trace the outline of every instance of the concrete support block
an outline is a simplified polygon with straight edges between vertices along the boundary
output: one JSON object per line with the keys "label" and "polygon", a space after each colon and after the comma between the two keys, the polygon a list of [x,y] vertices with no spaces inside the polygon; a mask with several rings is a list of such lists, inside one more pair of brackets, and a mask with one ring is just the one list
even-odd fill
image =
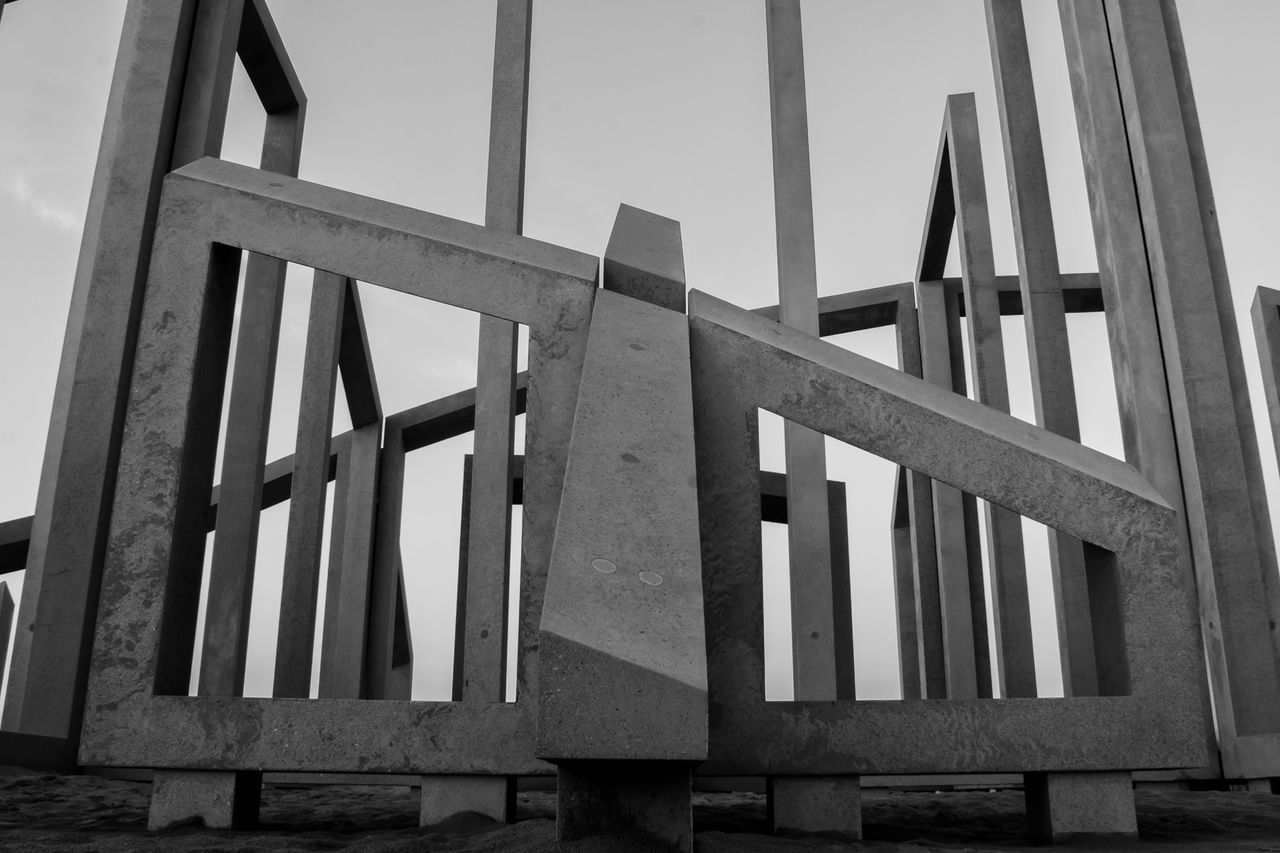
{"label": "concrete support block", "polygon": [[148,830],[162,830],[197,818],[210,829],[244,828],[257,822],[263,776],[258,772],[157,770],[153,778]]}
{"label": "concrete support block", "polygon": [[1036,840],[1046,842],[1057,842],[1083,837],[1137,837],[1137,826],[1131,775],[1127,772],[1076,772],[1072,773],[1030,773],[1025,775],[1025,793],[1029,830]]}
{"label": "concrete support block", "polygon": [[604,834],[636,836],[659,850],[693,851],[693,841],[690,764],[680,762],[593,762],[564,762],[559,765],[557,789],[557,838],[563,842]]}
{"label": "concrete support block", "polygon": [[1260,793],[1271,794],[1275,793],[1275,778],[1257,778],[1245,780],[1245,789],[1251,793]]}
{"label": "concrete support block", "polygon": [[619,208],[603,261],[603,287],[681,313],[685,312],[685,277],[680,226],[676,221],[622,203]]}
{"label": "concrete support block", "polygon": [[455,775],[442,776],[423,776],[421,780],[421,799],[419,821],[420,826],[432,825],[462,813],[478,813],[499,822],[508,822],[514,819],[515,793],[514,777],[498,776]]}
{"label": "concrete support block", "polygon": [[859,840],[862,836],[860,778],[855,776],[785,776],[773,777],[769,780],[768,805],[770,823],[774,832],[839,833]]}

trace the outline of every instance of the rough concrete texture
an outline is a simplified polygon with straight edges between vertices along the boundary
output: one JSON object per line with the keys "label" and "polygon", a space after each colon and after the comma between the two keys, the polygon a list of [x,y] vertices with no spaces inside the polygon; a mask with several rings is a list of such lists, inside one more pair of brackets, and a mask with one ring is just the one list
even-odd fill
{"label": "rough concrete texture", "polygon": [[197,818],[207,827],[217,829],[245,828],[257,822],[261,788],[261,774],[244,772],[179,771],[157,771],[153,780],[148,829],[159,831]]}
{"label": "rough concrete texture", "polygon": [[597,835],[629,835],[648,843],[655,849],[693,851],[692,805],[690,765],[676,762],[574,762],[559,765],[557,784],[557,839],[564,843]]}
{"label": "rough concrete texture", "polygon": [[838,833],[859,840],[862,836],[861,791],[858,776],[832,776],[820,777],[776,776],[770,778],[768,792],[770,822],[774,831],[779,833],[798,832]]}
{"label": "rough concrete texture", "polygon": [[1128,772],[1109,773],[1030,773],[1025,775],[1025,792],[1029,829],[1034,838],[1051,843],[1092,836],[1137,837],[1137,825],[1132,782]]}
{"label": "rough concrete texture", "polygon": [[544,759],[623,759],[700,760],[706,756],[706,667],[687,323],[686,316],[603,290],[595,303],[540,628],[540,682],[537,754]]}
{"label": "rough concrete texture", "polygon": [[426,826],[438,823],[460,813],[478,813],[499,822],[508,822],[514,817],[515,795],[514,779],[506,776],[442,775],[421,777],[421,795],[419,825]]}
{"label": "rough concrete texture", "polygon": [[[191,649],[181,643],[194,621],[196,583],[187,577],[205,533],[234,295],[234,256],[210,243],[232,244],[347,277],[525,323],[530,329],[525,525],[521,623],[536,624],[559,499],[598,266],[596,259],[552,246],[219,161],[205,160],[167,177],[146,310],[142,318],[130,405],[123,437],[120,476],[91,673],[83,750],[88,763],[179,768],[242,769],[277,766],[326,772],[530,773],[549,769],[533,757],[531,702],[463,707],[447,703],[247,700],[185,697]],[[536,636],[521,636],[520,694],[536,697]],[[377,254],[358,248],[379,244]]]}
{"label": "rough concrete texture", "polygon": [[685,310],[685,275],[680,225],[677,221],[621,203],[617,213],[603,261],[602,288],[683,313]]}
{"label": "rough concrete texture", "polygon": [[[1193,626],[1184,618],[1187,588],[1178,564],[1174,514],[1136,471],[1110,457],[825,342],[800,334],[695,291],[689,297],[707,623],[712,726],[706,773],[786,775],[933,772],[1004,772],[1036,766],[1053,771],[1192,766],[1205,761],[1199,701],[1178,686],[1195,676]],[[1100,566],[1124,615],[1126,695],[1055,700],[1026,699],[832,703],[764,701],[762,613],[757,442],[754,413],[762,407],[1099,546],[1115,554]]]}

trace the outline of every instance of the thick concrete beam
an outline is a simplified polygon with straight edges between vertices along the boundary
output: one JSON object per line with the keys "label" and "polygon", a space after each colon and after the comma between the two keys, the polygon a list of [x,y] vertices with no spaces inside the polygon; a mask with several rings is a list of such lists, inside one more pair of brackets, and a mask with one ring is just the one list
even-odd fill
{"label": "thick concrete beam", "polygon": [[[687,323],[684,316],[606,291],[597,296],[573,430],[565,486],[541,620],[537,755],[548,760],[637,760],[696,761],[706,756],[706,678],[693,447],[693,427],[689,396]],[[616,697],[625,693],[629,701],[620,705]]]}
{"label": "thick concrete beam", "polygon": [[[3,722],[7,731],[68,741],[77,742],[102,568],[137,321],[151,250],[151,227],[159,204],[161,179],[171,164],[179,91],[184,79],[196,3],[192,1],[133,0],[127,8],[80,251],[36,505]],[[68,750],[50,750],[47,755],[65,754]]]}
{"label": "thick concrete beam", "polygon": [[348,281],[332,273],[317,270],[313,279],[303,370],[291,499],[284,562],[273,693],[276,697],[307,698],[310,694],[315,627],[333,415]]}
{"label": "thick concrete beam", "polygon": [[[1164,13],[1158,0],[1118,3],[1104,4],[1124,112],[1169,384],[1193,552],[1198,573],[1203,616],[1216,597],[1217,620],[1203,621],[1221,732],[1250,737],[1280,733],[1280,675],[1275,647],[1274,563],[1269,559],[1272,543],[1264,541],[1265,509],[1250,486],[1252,451],[1245,437],[1234,391],[1232,362],[1239,356],[1216,290],[1213,252],[1201,211],[1202,199]],[[1224,758],[1236,754],[1224,735]]]}
{"label": "thick concrete beam", "polygon": [[681,313],[685,311],[685,277],[680,226],[677,221],[622,203],[618,210],[603,261],[602,287]]}

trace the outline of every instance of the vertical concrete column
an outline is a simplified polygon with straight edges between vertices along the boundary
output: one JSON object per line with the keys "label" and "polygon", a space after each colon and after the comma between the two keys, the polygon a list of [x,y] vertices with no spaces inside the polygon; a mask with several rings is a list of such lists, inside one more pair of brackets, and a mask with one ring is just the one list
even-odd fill
{"label": "vertical concrete column", "polygon": [[[1104,8],[1117,74],[1169,385],[1191,539],[1201,599],[1203,627],[1214,685],[1220,732],[1273,742],[1280,731],[1280,678],[1273,639],[1272,574],[1259,506],[1249,485],[1251,453],[1243,436],[1232,383],[1233,338],[1224,332],[1223,310],[1213,284],[1215,272],[1201,206],[1201,198],[1163,10],[1158,0],[1137,0],[1125,4],[1107,2]],[[1260,767],[1258,756],[1275,754],[1274,747],[1263,751],[1258,743],[1229,742],[1223,737],[1224,772],[1256,776],[1275,776],[1280,766]],[[1212,620],[1214,596],[1218,618]]]}
{"label": "vertical concrete column", "polygon": [[195,9],[195,0],[132,0],[127,7],[77,266],[37,500],[3,720],[5,731],[54,739],[68,745],[56,755],[45,749],[50,769],[67,769],[77,748],[98,594],[138,317],[149,261],[161,179],[170,166],[179,108],[177,94],[185,76]]}
{"label": "vertical concrete column", "polygon": [[908,486],[911,470],[899,466],[895,477],[893,510],[891,516],[892,553],[894,577],[895,611],[897,618],[901,699],[922,699],[922,659],[917,614],[917,599],[912,556],[912,529],[910,521],[910,491]]}
{"label": "vertical concrete column", "polygon": [[1137,826],[1131,777],[1127,772],[1077,772],[1073,773],[1026,773],[1025,794],[1029,827],[1032,837],[1039,841],[1052,843],[1093,838],[1137,837]]}
{"label": "vertical concrete column", "polygon": [[1280,385],[1276,384],[1280,376],[1280,292],[1272,288],[1257,287],[1251,309],[1251,316],[1272,433],[1277,451],[1277,459],[1280,459]]}
{"label": "vertical concrete column", "polygon": [[402,420],[394,415],[386,419],[379,467],[377,507],[365,655],[365,697],[372,699],[390,699],[399,577],[401,571],[400,538],[404,489],[405,445]]}
{"label": "vertical concrete column", "polygon": [[[1178,538],[1186,577],[1200,576],[1200,621],[1206,637],[1219,633],[1211,571],[1193,572],[1193,559],[1170,396],[1133,173],[1106,18],[1101,2],[1058,1],[1096,246],[1125,455],[1179,513]],[[1199,690],[1206,723],[1205,738],[1211,755],[1217,750],[1209,695],[1210,681],[1200,663]],[[1230,738],[1233,726],[1230,698],[1225,683],[1213,678],[1223,738]],[[1116,681],[1103,647],[1094,645],[1100,683]],[[1095,638],[1107,630],[1100,613],[1092,613]],[[1185,619],[1196,620],[1196,603],[1189,600]],[[1219,659],[1212,669],[1225,673]],[[1217,776],[1217,767],[1206,768]]]}
{"label": "vertical concrete column", "polygon": [[8,656],[10,645],[10,637],[13,625],[14,601],[6,582],[0,582],[0,676],[2,676],[8,661]]}
{"label": "vertical concrete column", "polygon": [[[779,282],[780,322],[814,336],[819,335],[815,248],[800,0],[766,0],[766,13]],[[837,693],[837,672],[841,664],[836,643],[833,570],[830,548],[830,514],[827,506],[825,436],[788,421],[784,426],[787,485],[794,689],[795,700],[828,700],[844,698]],[[860,796],[857,776],[807,779],[790,777],[774,780],[770,790],[776,818],[785,826],[817,830],[842,829],[848,826],[846,808],[855,808]],[[833,808],[790,812],[791,805],[807,800],[810,788],[836,785],[844,792],[845,808],[837,807],[838,795],[829,803]]]}
{"label": "vertical concrete column", "polygon": [[[224,445],[220,497],[209,580],[199,686],[201,695],[238,696],[242,693],[265,463],[287,263],[282,260],[251,253],[247,265]],[[262,169],[296,177],[300,158],[304,107],[268,117],[261,161]]]}
{"label": "vertical concrete column", "polygon": [[318,270],[314,275],[305,351],[286,547],[285,552],[273,693],[275,697],[307,698],[310,690],[323,525],[329,478],[331,436],[347,280],[332,273]]}
{"label": "vertical concrete column", "polygon": [[[908,469],[899,469],[903,474],[907,491],[912,591],[911,596],[914,600],[916,633],[915,651],[917,656],[920,682],[916,689],[917,698],[944,698],[946,694],[946,676],[936,543],[933,513],[932,483],[928,477]],[[900,301],[897,309],[896,326],[900,369],[918,378],[923,376],[918,310],[913,299]],[[912,698],[908,689],[904,680],[904,698]],[[898,585],[899,594],[905,597],[903,583]],[[905,647],[901,653],[905,658],[910,652]]]}
{"label": "vertical concrete column", "polygon": [[[948,97],[945,122],[945,142],[948,156],[938,172],[939,192],[950,183],[959,250],[970,347],[972,378],[977,401],[1007,414],[1010,408],[991,236],[974,97],[969,94]],[[1003,697],[1035,697],[1036,681],[1021,518],[1010,510],[986,502],[989,559],[992,573],[992,615],[999,654],[998,677]]]}
{"label": "vertical concrete column", "polygon": [[[1038,425],[1079,442],[1079,424],[1060,277],[1059,263],[1021,0],[986,0],[985,7],[1013,222],[1035,410]],[[1081,542],[1053,529],[1049,534],[1052,578],[1054,583],[1061,666],[1066,695],[1097,695],[1098,685],[1085,561]]]}
{"label": "vertical concrete column", "polygon": [[[962,492],[954,487],[934,480],[931,486],[939,603],[946,698],[975,698],[979,696],[977,651],[975,647],[975,623],[970,586],[969,559]],[[942,281],[920,281],[917,286],[917,307],[919,314],[922,379],[949,390],[953,389],[950,337],[947,320],[946,289]],[[930,692],[927,698],[944,698]]]}
{"label": "vertical concrete column", "polygon": [[[507,641],[514,417],[518,325],[510,321],[484,315],[480,319],[472,489],[468,501],[469,524],[479,525],[486,535],[468,538],[466,557],[465,604],[458,612],[457,647],[462,701],[491,702],[506,700]],[[532,0],[499,0],[496,21],[485,226],[518,235],[522,228],[532,10]],[[504,809],[514,801],[514,779],[494,778],[483,782],[475,780],[464,789],[478,799],[466,808],[510,819]],[[423,777],[422,822],[444,819],[448,814],[428,812],[430,806],[454,807],[456,798],[436,796],[433,786],[454,786],[448,777]]]}

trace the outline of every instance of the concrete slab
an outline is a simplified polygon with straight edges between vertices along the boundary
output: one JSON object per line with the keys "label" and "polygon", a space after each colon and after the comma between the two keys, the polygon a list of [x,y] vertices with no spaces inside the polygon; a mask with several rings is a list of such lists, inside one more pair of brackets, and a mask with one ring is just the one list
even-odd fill
{"label": "concrete slab", "polygon": [[862,839],[861,791],[859,777],[855,775],[814,777],[794,776],[770,776],[767,795],[770,825],[775,833],[812,833],[835,834],[852,839]]}
{"label": "concrete slab", "polygon": [[550,760],[701,760],[706,750],[706,666],[688,350],[687,319],[682,315],[608,291],[600,292],[594,310],[539,633],[538,757]]}
{"label": "concrete slab", "polygon": [[692,852],[693,845],[691,775],[689,765],[673,762],[575,762],[560,764],[557,780],[557,838],[564,843],[599,835],[624,835],[637,838],[653,849]]}
{"label": "concrete slab", "polygon": [[248,827],[257,823],[262,781],[261,773],[221,771],[173,770],[157,770],[153,777],[148,829],[155,832],[197,819],[210,829],[235,829]]}
{"label": "concrete slab", "polygon": [[1129,772],[1111,773],[1034,773],[1025,775],[1025,793],[1029,829],[1033,838],[1043,842],[1054,843],[1092,838],[1137,838],[1138,833],[1132,783]]}

